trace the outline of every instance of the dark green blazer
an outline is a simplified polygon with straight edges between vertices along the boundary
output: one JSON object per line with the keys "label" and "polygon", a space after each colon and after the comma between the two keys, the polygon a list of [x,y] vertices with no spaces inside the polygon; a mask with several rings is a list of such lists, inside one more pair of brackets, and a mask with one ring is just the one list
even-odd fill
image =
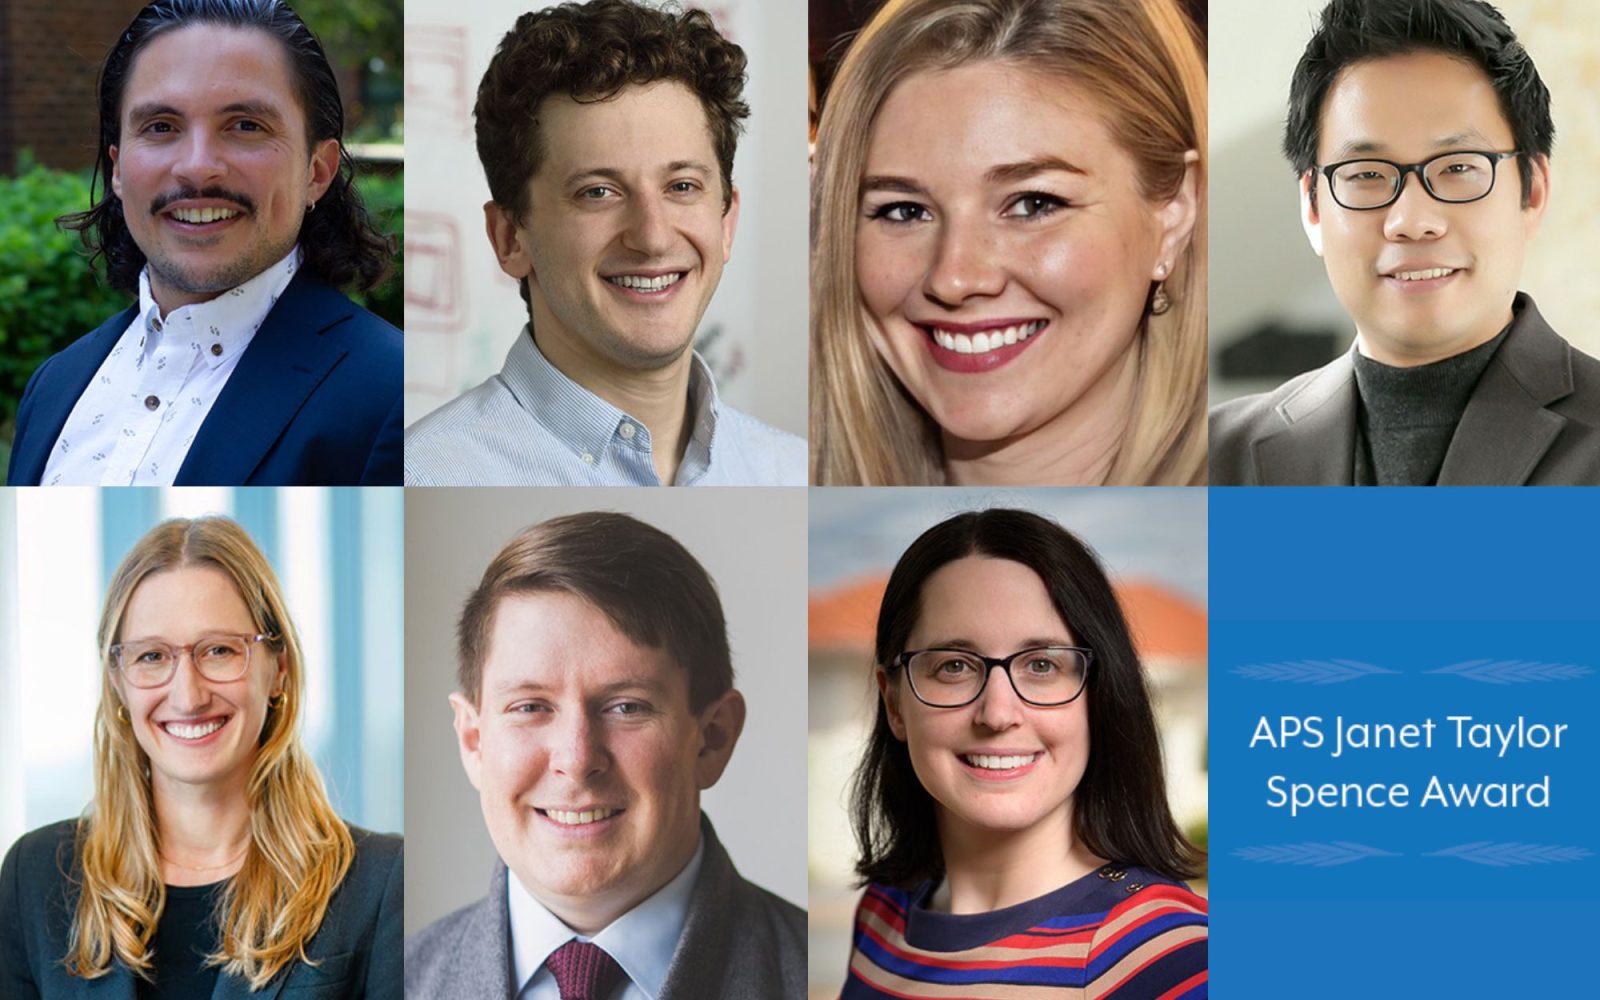
{"label": "dark green blazer", "polygon": [[[251,993],[245,980],[221,972],[211,1000],[385,1000],[402,995],[402,840],[398,837],[375,834],[351,827],[357,854],[344,880],[334,894],[320,929],[306,945],[307,956],[319,964],[293,963],[258,992]],[[107,974],[91,981],[69,975],[63,964],[77,900],[75,836],[77,821],[69,819],[26,834],[9,851],[0,870],[0,998],[7,1000],[136,1000],[136,977],[118,961]]]}

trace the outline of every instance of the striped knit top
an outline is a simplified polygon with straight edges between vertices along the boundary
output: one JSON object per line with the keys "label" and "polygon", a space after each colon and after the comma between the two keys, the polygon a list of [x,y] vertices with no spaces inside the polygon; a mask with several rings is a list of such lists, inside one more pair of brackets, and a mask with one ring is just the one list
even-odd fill
{"label": "striped knit top", "polygon": [[1207,948],[1208,902],[1181,884],[1137,866],[1108,865],[1044,896],[1003,909],[980,914],[956,915],[925,909],[935,886],[931,881],[910,892],[870,884],[857,910],[849,975],[840,1000],[884,997],[953,1000],[1065,1000],[1199,1000],[1208,996]]}

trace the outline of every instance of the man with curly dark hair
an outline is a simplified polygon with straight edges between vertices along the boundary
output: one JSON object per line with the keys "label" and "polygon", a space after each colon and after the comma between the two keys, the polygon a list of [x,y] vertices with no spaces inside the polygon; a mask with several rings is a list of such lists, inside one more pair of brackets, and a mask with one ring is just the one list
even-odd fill
{"label": "man with curly dark hair", "polygon": [[393,244],[375,229],[353,184],[353,165],[342,144],[344,116],[336,79],[319,42],[284,0],[155,0],[139,12],[105,59],[99,83],[100,136],[94,181],[100,198],[86,211],[60,219],[105,266],[109,284],[138,297],[134,305],[46,361],[33,375],[20,402],[8,481],[13,485],[398,485],[401,477],[403,353],[400,332],[339,293],[338,285],[370,290],[385,277]]}
{"label": "man with curly dark hair", "polygon": [[479,87],[475,112],[477,145],[493,199],[485,205],[486,231],[502,271],[519,281],[531,323],[517,336],[501,373],[425,417],[407,431],[405,479],[411,485],[804,485],[805,444],[720,402],[709,368],[692,351],[694,335],[730,255],[740,203],[732,172],[737,136],[749,111],[742,98],[746,61],[743,49],[722,37],[704,11],[661,9],[628,0],[593,0],[524,14],[502,41]]}

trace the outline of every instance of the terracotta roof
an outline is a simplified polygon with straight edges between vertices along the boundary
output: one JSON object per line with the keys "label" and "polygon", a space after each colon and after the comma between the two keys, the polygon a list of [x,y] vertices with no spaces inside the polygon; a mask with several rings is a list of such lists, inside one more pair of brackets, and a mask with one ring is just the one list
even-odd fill
{"label": "terracotta roof", "polygon": [[[1207,650],[1208,620],[1204,609],[1162,584],[1144,580],[1126,580],[1115,586],[1141,656],[1204,662]],[[887,576],[876,575],[810,591],[808,606],[809,644],[811,648],[870,649]]]}

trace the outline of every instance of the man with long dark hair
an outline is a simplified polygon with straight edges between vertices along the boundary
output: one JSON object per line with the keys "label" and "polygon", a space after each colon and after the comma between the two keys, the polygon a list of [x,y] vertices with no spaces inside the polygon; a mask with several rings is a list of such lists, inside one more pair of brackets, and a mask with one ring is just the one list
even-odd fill
{"label": "man with long dark hair", "polygon": [[138,296],[138,303],[51,358],[34,373],[20,403],[8,481],[13,485],[396,484],[401,480],[401,333],[339,293],[338,285],[369,289],[383,280],[392,244],[375,230],[353,185],[354,167],[342,145],[343,112],[335,76],[316,38],[282,0],[158,0],[142,9],[106,57],[99,84],[100,129],[93,206],[59,221],[78,232],[114,287]]}

